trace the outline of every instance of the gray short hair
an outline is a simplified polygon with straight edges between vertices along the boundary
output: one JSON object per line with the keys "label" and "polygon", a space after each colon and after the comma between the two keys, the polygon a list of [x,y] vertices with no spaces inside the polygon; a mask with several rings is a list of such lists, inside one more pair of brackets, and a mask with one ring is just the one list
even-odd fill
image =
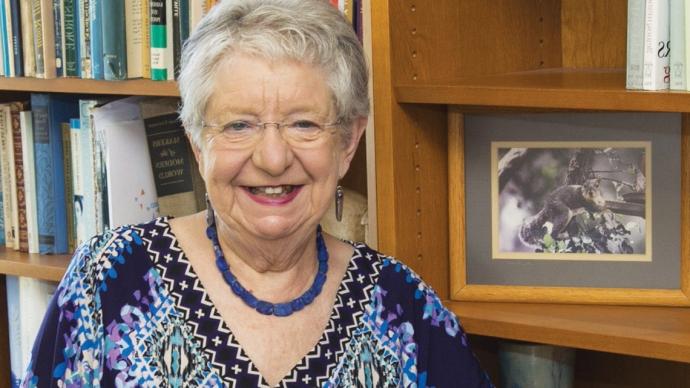
{"label": "gray short hair", "polygon": [[[368,83],[368,70],[362,47],[352,27],[339,11],[325,0],[222,0],[200,22],[183,47],[181,65],[178,81],[182,103],[179,117],[195,144],[200,145],[201,125],[207,105],[213,91],[215,73],[221,61],[236,52],[260,56],[269,60],[291,59],[311,64],[323,70],[334,99],[338,120],[343,123],[343,129],[347,130],[355,119],[369,115]],[[344,138],[349,138],[350,133],[341,133]]]}

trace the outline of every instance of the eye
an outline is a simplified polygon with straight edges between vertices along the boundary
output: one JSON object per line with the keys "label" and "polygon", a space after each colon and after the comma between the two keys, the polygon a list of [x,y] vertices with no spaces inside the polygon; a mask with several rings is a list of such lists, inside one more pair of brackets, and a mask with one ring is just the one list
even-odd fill
{"label": "eye", "polygon": [[321,130],[321,126],[313,121],[307,120],[297,120],[289,124],[290,129],[293,130],[305,132],[315,132]]}
{"label": "eye", "polygon": [[253,130],[257,126],[249,122],[241,120],[236,120],[228,123],[223,126],[223,132],[245,132]]}

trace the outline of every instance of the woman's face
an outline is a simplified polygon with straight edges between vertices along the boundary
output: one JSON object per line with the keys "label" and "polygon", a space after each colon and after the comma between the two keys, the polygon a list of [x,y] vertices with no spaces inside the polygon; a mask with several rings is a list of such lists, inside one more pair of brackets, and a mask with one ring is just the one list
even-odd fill
{"label": "woman's face", "polygon": [[353,124],[351,141],[344,143],[334,127],[328,127],[315,139],[306,140],[289,136],[285,127],[278,129],[276,125],[258,126],[251,139],[245,139],[243,133],[247,127],[257,123],[289,123],[293,130],[308,127],[309,123],[328,124],[335,122],[336,114],[331,94],[322,71],[308,64],[287,60],[271,62],[248,55],[233,55],[231,60],[224,60],[217,71],[215,88],[204,116],[209,127],[205,128],[200,147],[195,150],[210,199],[219,218],[235,233],[248,233],[256,238],[272,240],[290,236],[298,231],[311,232],[330,205],[337,182],[346,173],[365,125],[365,118]]}

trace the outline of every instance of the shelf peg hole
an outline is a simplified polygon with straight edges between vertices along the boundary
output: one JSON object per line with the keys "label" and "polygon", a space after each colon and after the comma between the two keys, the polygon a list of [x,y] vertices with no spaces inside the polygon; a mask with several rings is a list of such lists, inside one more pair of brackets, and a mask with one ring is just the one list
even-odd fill
{"label": "shelf peg hole", "polygon": [[411,33],[411,35],[416,35],[417,31],[417,30],[416,28],[412,28]]}
{"label": "shelf peg hole", "polygon": [[410,8],[411,12],[415,12],[416,11],[416,7],[413,3]]}
{"label": "shelf peg hole", "polygon": [[417,51],[415,50],[413,50],[411,54],[412,58],[416,58],[417,56]]}
{"label": "shelf peg hole", "polygon": [[417,74],[414,74],[412,77],[412,78],[415,82],[418,78]]}

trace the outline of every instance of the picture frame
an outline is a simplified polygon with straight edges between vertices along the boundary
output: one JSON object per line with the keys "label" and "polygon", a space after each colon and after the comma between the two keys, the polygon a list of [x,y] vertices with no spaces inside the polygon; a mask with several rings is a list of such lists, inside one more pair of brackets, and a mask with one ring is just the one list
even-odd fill
{"label": "picture frame", "polygon": [[[494,112],[469,114],[456,107],[450,107],[448,116],[450,276],[450,296],[452,300],[559,303],[690,306],[690,114],[630,112],[584,113],[554,112],[536,113]],[[643,214],[635,213],[649,225],[642,230],[644,253],[635,257],[623,255],[606,255],[605,250],[578,258],[568,257],[534,257],[522,251],[521,257],[495,257],[497,193],[491,186],[497,179],[495,156],[500,148],[517,148],[510,145],[547,149],[589,146],[601,154],[614,150],[613,154],[634,153],[641,148],[640,155],[645,155],[644,167],[649,190],[644,195],[646,206]],[[543,202],[534,201],[533,208],[543,208]],[[559,241],[568,241],[562,234],[558,236]],[[572,228],[565,236],[575,236]],[[595,218],[602,212],[589,212]],[[622,179],[606,178],[611,181]]]}

